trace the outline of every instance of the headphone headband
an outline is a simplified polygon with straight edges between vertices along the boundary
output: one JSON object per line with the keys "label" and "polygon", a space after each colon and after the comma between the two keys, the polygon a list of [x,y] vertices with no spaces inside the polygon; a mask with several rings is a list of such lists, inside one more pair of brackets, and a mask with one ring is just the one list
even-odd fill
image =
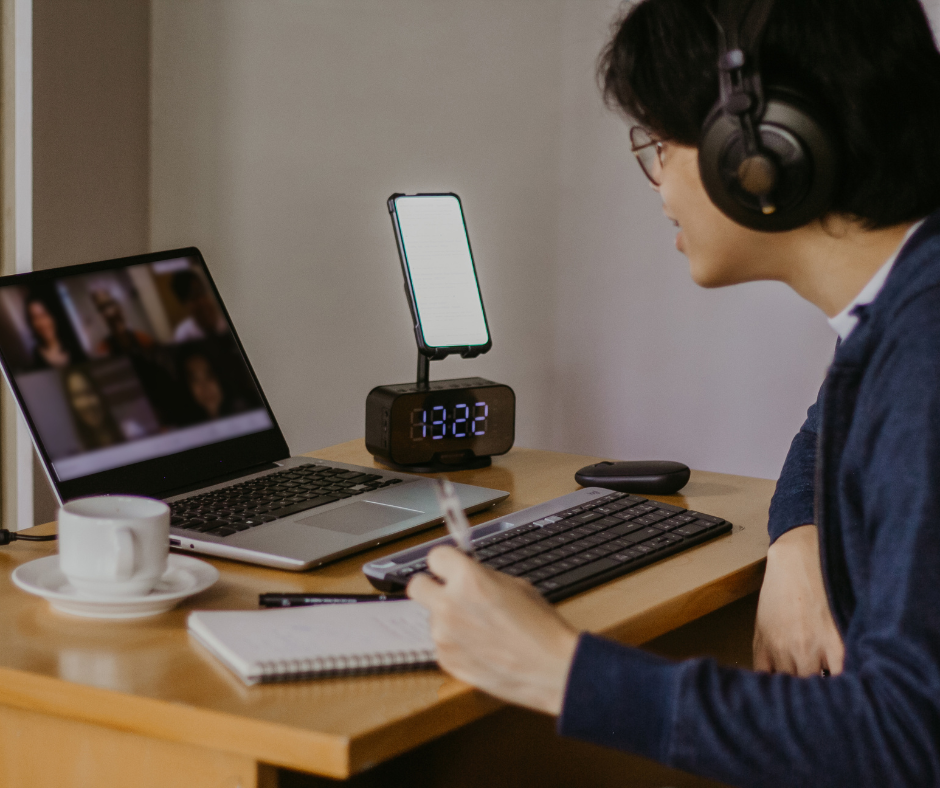
{"label": "headphone headband", "polygon": [[717,15],[715,21],[719,31],[719,75],[720,101],[728,113],[735,115],[750,114],[753,123],[760,119],[764,109],[764,98],[759,66],[759,48],[775,0],[719,0]]}
{"label": "headphone headband", "polygon": [[764,86],[760,69],[760,46],[776,0],[719,0],[712,15],[718,31],[718,68],[719,98],[705,122],[699,144],[699,159],[704,185],[713,202],[734,221],[754,229],[769,231],[792,229],[821,216],[828,208],[834,187],[836,154],[831,135],[812,109],[812,103],[795,90]]}

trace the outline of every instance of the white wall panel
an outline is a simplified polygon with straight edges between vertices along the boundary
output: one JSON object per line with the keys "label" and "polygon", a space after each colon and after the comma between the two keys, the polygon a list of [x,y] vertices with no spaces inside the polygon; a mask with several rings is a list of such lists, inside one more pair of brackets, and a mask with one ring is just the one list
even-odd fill
{"label": "white wall panel", "polygon": [[154,248],[193,244],[202,248],[293,450],[304,451],[363,435],[365,396],[374,385],[413,380],[416,353],[385,199],[394,191],[456,191],[462,196],[494,342],[488,357],[432,364],[432,378],[483,374],[515,387],[519,400],[518,443],[547,446],[554,291],[559,59],[559,5],[538,0],[457,0],[175,1],[153,0],[152,139],[152,235]]}
{"label": "white wall panel", "polygon": [[305,450],[362,435],[362,406],[369,387],[413,377],[414,348],[384,199],[393,191],[456,190],[463,197],[495,343],[489,358],[434,364],[433,377],[484,374],[514,386],[519,394],[519,444],[627,458],[675,458],[702,469],[774,477],[820,383],[835,342],[823,316],[780,284],[756,284],[707,293],[690,282],[685,259],[673,249],[674,231],[630,155],[625,124],[602,107],[594,81],[594,61],[617,5],[609,0],[447,0],[341,1],[153,0],[152,227],[154,247],[193,244],[203,248],[293,449]]}

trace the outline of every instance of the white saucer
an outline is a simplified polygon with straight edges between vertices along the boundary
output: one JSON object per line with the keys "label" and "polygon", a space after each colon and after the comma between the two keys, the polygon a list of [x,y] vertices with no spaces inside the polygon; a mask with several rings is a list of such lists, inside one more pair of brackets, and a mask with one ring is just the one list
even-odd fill
{"label": "white saucer", "polygon": [[19,566],[12,574],[13,582],[24,591],[47,599],[54,609],[73,615],[95,618],[118,619],[138,618],[155,615],[171,609],[181,600],[207,589],[219,579],[219,572],[214,566],[198,559],[187,556],[172,554],[168,555],[168,568],[150,593],[138,596],[105,598],[82,594],[70,585],[59,567],[59,555],[55,554]]}

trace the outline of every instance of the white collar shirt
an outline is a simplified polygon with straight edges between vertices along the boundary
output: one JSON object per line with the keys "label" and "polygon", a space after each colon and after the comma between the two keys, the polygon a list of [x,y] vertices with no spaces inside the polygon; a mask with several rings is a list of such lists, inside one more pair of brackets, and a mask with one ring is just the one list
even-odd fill
{"label": "white collar shirt", "polygon": [[897,259],[898,255],[911,237],[924,222],[923,219],[911,226],[894,252],[852,301],[841,311],[836,315],[827,319],[830,325],[844,342],[854,329],[858,322],[858,317],[854,312],[857,307],[867,305],[873,302],[881,291],[890,272]]}

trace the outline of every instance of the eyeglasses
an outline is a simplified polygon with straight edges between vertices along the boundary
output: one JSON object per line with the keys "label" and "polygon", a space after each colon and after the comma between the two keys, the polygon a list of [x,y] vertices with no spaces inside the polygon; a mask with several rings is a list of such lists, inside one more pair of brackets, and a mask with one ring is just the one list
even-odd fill
{"label": "eyeglasses", "polygon": [[645,175],[654,186],[660,186],[660,180],[654,173],[662,169],[664,162],[664,142],[653,138],[646,129],[640,126],[633,126],[630,131],[631,149]]}

